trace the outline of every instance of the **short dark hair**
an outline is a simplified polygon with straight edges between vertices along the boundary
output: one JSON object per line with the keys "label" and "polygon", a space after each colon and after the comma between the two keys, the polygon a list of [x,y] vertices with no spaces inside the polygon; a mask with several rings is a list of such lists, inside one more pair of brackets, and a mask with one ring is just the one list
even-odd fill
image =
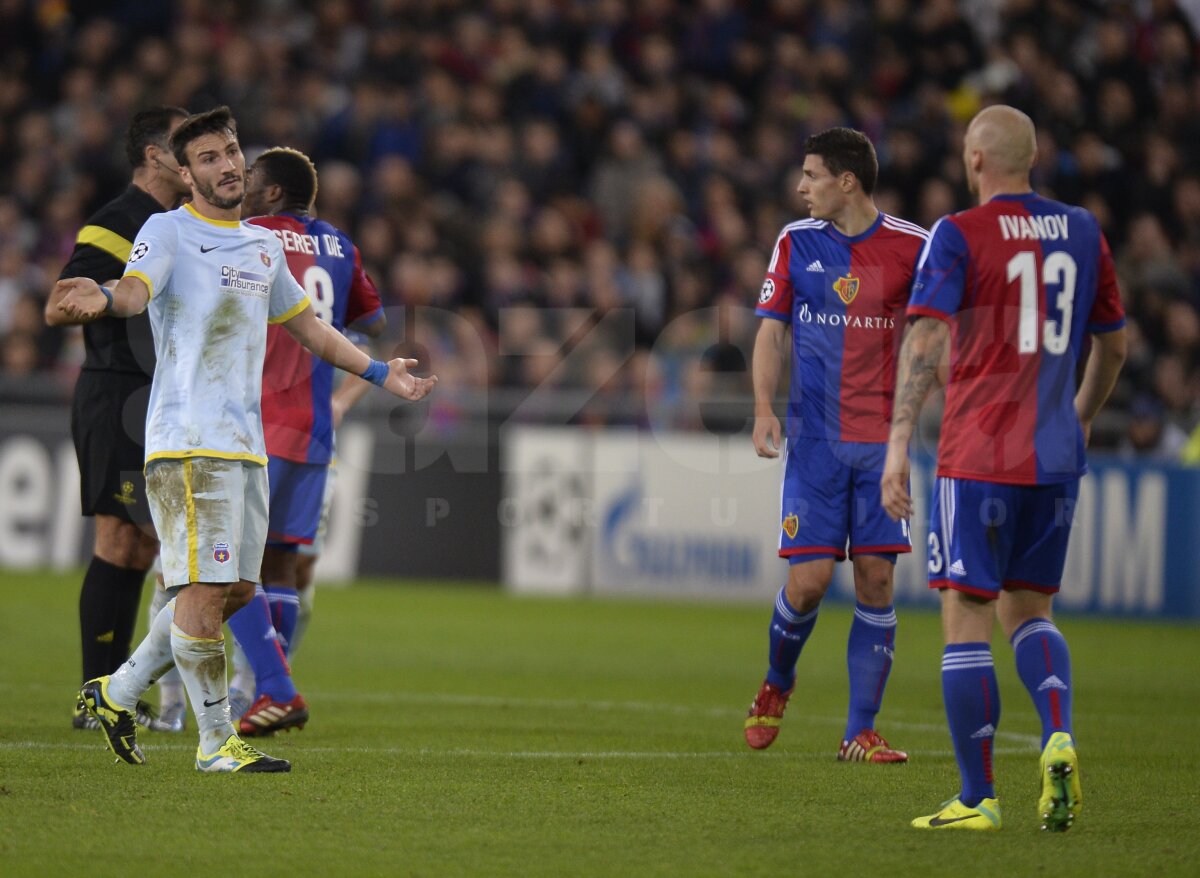
{"label": "short dark hair", "polygon": [[149,145],[166,146],[171,125],[177,119],[189,117],[189,112],[184,108],[168,106],[158,106],[140,111],[133,116],[126,134],[124,146],[127,158],[132,169],[136,169],[145,164],[145,147]]}
{"label": "short dark hair", "polygon": [[806,153],[820,156],[831,173],[836,176],[848,171],[854,174],[867,195],[872,194],[878,177],[878,162],[874,147],[868,137],[860,131],[844,127],[835,127],[807,137],[804,147]]}
{"label": "short dark hair", "polygon": [[209,111],[188,116],[170,137],[170,145],[173,155],[180,166],[187,165],[186,147],[193,141],[207,134],[226,133],[236,137],[236,122],[228,106],[221,106]]}
{"label": "short dark hair", "polygon": [[318,188],[318,177],[316,169],[310,158],[301,151],[287,147],[274,147],[262,153],[253,164],[257,173],[262,173],[267,184],[280,186],[283,191],[285,207],[294,207],[309,210],[315,200]]}

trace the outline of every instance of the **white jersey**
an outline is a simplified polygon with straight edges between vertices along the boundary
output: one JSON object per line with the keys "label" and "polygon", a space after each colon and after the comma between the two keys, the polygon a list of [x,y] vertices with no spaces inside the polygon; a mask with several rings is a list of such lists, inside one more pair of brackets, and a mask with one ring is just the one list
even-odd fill
{"label": "white jersey", "polygon": [[146,460],[209,457],[267,463],[261,416],[261,385],[268,323],[286,322],[309,305],[309,298],[290,273],[278,239],[271,230],[245,223],[204,218],[189,204],[175,210],[151,216],[140,229],[124,273],[141,279],[150,289],[149,315],[157,360],[150,397],[145,436]]}

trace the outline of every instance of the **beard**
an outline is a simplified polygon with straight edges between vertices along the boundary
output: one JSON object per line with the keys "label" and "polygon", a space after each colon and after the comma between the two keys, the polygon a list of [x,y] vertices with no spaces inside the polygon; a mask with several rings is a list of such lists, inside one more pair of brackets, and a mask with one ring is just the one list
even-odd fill
{"label": "beard", "polygon": [[216,194],[216,186],[203,183],[196,179],[195,186],[198,193],[214,206],[220,209],[225,210],[234,208],[241,204],[245,196],[245,190],[235,196],[224,197]]}

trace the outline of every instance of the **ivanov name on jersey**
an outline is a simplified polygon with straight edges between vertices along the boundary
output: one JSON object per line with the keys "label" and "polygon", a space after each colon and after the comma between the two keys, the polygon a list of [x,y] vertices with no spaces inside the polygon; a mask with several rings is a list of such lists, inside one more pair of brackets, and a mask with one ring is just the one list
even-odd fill
{"label": "ivanov name on jersey", "polygon": [[1069,236],[1068,218],[1065,214],[1041,216],[1001,215],[997,217],[1003,240],[1066,240]]}

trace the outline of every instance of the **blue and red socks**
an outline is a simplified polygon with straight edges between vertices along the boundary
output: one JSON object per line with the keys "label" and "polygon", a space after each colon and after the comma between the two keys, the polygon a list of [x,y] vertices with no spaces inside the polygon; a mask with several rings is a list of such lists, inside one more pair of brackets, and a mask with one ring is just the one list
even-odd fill
{"label": "blue and red socks", "polygon": [[294,588],[265,584],[264,589],[271,613],[273,625],[279,637],[285,656],[290,656],[300,608],[298,591]]}
{"label": "blue and red socks", "polygon": [[769,635],[770,643],[769,668],[766,678],[767,682],[783,691],[791,690],[795,681],[795,667],[804,645],[815,626],[819,607],[802,614],[795,610],[787,600],[786,587],[782,587],[778,594],[771,622]]}
{"label": "blue and red socks", "polygon": [[994,798],[993,759],[994,739],[1000,716],[1000,700],[993,660],[989,644],[985,642],[947,644],[943,655],[942,678],[944,701],[950,732],[962,782],[960,797],[964,805],[972,808],[985,798]]}
{"label": "blue and red socks", "polygon": [[1070,656],[1066,641],[1053,622],[1045,618],[1034,618],[1023,623],[1013,634],[1011,640],[1019,676],[1031,696],[1042,723],[1042,743],[1043,749],[1053,732],[1061,731],[1072,734],[1072,690]]}
{"label": "blue and red socks", "polygon": [[228,624],[254,671],[257,694],[268,694],[274,701],[288,702],[295,698],[297,693],[291,678],[290,670],[272,622],[269,604],[262,588],[258,585],[253,599],[229,618]]}
{"label": "blue and red socks", "polygon": [[847,644],[847,664],[849,676],[849,711],[844,739],[848,741],[864,730],[873,728],[893,662],[897,618],[893,607],[875,608],[857,602]]}

